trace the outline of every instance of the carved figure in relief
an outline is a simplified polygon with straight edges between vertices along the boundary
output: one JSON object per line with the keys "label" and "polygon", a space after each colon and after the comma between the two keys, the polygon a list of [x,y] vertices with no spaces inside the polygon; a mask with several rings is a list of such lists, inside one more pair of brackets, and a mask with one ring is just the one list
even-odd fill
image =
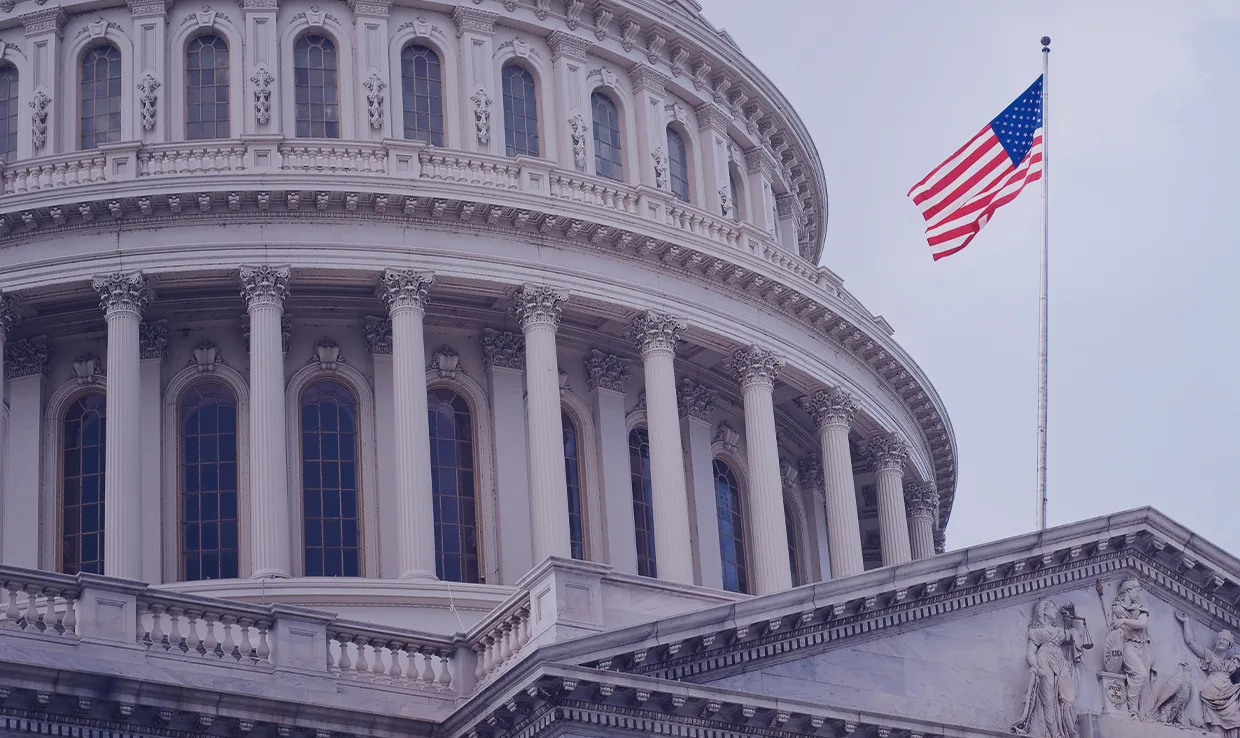
{"label": "carved figure in relief", "polygon": [[1174,616],[1180,624],[1185,644],[1200,660],[1200,667],[1207,675],[1205,684],[1200,691],[1200,699],[1206,727],[1212,735],[1224,738],[1240,738],[1240,684],[1233,683],[1233,679],[1240,678],[1240,658],[1234,650],[1235,641],[1230,631],[1222,630],[1216,634],[1212,644],[1208,648],[1193,641],[1186,615],[1177,611]]}
{"label": "carved figure in relief", "polygon": [[1081,663],[1085,640],[1074,624],[1083,619],[1078,618],[1070,605],[1060,609],[1051,599],[1041,599],[1036,604],[1027,635],[1027,659],[1030,671],[1030,679],[1023,714],[1011,727],[1012,734],[1029,735],[1036,714],[1041,711],[1045,738],[1077,738],[1075,702],[1076,698],[1075,664]]}
{"label": "carved figure in relief", "polygon": [[489,144],[490,136],[490,111],[491,101],[485,89],[480,88],[470,97],[475,106],[474,113],[478,143],[485,146]]}
{"label": "carved figure in relief", "polygon": [[1149,716],[1160,722],[1171,725],[1183,725],[1184,710],[1190,702],[1193,694],[1192,674],[1190,665],[1186,660],[1179,663],[1179,671],[1166,679],[1160,686],[1151,704]]}
{"label": "carved figure in relief", "polygon": [[1110,631],[1105,642],[1103,655],[1106,671],[1124,675],[1126,684],[1126,706],[1131,717],[1139,719],[1142,714],[1141,699],[1146,687],[1157,674],[1154,665],[1148,628],[1149,609],[1142,601],[1144,591],[1140,581],[1134,577],[1128,577],[1121,580],[1118,593],[1112,603],[1109,622]]}

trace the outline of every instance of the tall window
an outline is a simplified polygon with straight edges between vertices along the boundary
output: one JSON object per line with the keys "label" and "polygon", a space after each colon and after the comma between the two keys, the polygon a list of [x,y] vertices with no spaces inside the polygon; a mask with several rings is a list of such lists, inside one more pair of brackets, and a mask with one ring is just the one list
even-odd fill
{"label": "tall window", "polygon": [[636,538],[638,574],[649,577],[657,577],[650,458],[650,445],[648,431],[644,428],[634,428],[629,434],[630,466]]}
{"label": "tall window", "polygon": [[436,573],[440,580],[475,583],[481,581],[477,531],[474,454],[474,434],[471,408],[463,396],[447,388],[428,390],[428,415],[430,435],[431,466],[436,562]]}
{"label": "tall window", "polygon": [[581,463],[578,429],[576,425],[567,413],[562,413],[562,419],[569,520],[571,554],[574,559],[585,560],[584,516],[582,500]]}
{"label": "tall window", "polygon": [[294,68],[296,136],[301,137],[340,138],[339,93],[338,74],[339,62],[335,43],[324,35],[308,34],[297,39],[294,50]]}
{"label": "tall window", "polygon": [[747,593],[748,589],[744,528],[741,510],[740,487],[735,474],[727,463],[716,458],[713,462],[713,472],[724,589],[734,592]]}
{"label": "tall window", "polygon": [[214,34],[206,34],[194,38],[188,44],[186,54],[186,104],[187,138],[191,140],[203,139],[228,138],[230,134],[229,123],[229,51],[225,38]]}
{"label": "tall window", "polygon": [[684,202],[690,202],[688,159],[687,149],[683,138],[673,128],[667,127],[667,140],[669,163],[669,178],[673,196]]}
{"label": "tall window", "polygon": [[506,152],[508,156],[525,155],[539,157],[538,115],[535,82],[530,72],[517,64],[506,64],[501,71],[504,112]]}
{"label": "tall window", "polygon": [[442,105],[443,105],[441,62],[437,52],[423,45],[412,44],[404,48],[401,57],[402,91],[404,134],[405,139],[425,141],[434,146],[442,146],[444,126]]}
{"label": "tall window", "polygon": [[181,580],[188,581],[239,577],[238,515],[237,406],[233,391],[222,384],[211,382],[193,386],[181,397],[180,412],[181,503],[180,566]]}
{"label": "tall window", "polygon": [[0,155],[6,162],[12,162],[16,156],[18,116],[19,111],[18,72],[16,67],[10,64],[0,65]]}
{"label": "tall window", "polygon": [[103,394],[93,393],[79,398],[69,406],[63,421],[62,494],[62,533],[61,570],[65,574],[89,573],[104,574],[104,478],[106,401]]}
{"label": "tall window", "polygon": [[99,144],[117,141],[121,138],[121,53],[114,45],[105,43],[90,49],[82,56],[80,100],[81,109],[80,128],[80,144],[82,149],[96,148]]}
{"label": "tall window", "polygon": [[786,526],[786,533],[792,586],[799,586],[800,582],[799,541],[797,534],[797,528],[792,515],[792,508],[785,502],[784,506]]}
{"label": "tall window", "polygon": [[741,190],[738,184],[737,174],[734,170],[729,169],[728,179],[730,196],[732,205],[731,210],[731,217],[738,222],[741,220],[741,207],[740,196]]}
{"label": "tall window", "polygon": [[358,452],[358,407],[355,395],[348,387],[335,380],[319,380],[301,392],[301,443],[304,546],[304,575],[309,576],[360,576],[360,536]]}
{"label": "tall window", "polygon": [[599,92],[594,92],[591,96],[591,103],[595,152],[596,174],[615,180],[623,180],[620,122],[616,105],[608,96]]}

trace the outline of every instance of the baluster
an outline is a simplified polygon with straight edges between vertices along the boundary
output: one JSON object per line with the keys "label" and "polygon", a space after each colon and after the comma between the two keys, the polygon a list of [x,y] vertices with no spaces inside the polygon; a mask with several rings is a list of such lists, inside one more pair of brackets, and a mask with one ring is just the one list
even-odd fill
{"label": "baluster", "polygon": [[500,626],[500,664],[506,663],[513,656],[511,632],[512,624],[506,619]]}
{"label": "baluster", "polygon": [[42,632],[46,629],[42,614],[39,610],[37,604],[37,599],[43,590],[39,585],[28,585],[25,589],[27,596],[27,605],[23,617],[26,629],[32,629]]}
{"label": "baluster", "polygon": [[391,659],[388,669],[387,675],[389,683],[398,684],[403,684],[407,683],[405,672],[400,663],[400,655],[405,652],[406,646],[397,641],[388,641],[387,646]]}
{"label": "baluster", "polygon": [[204,655],[209,656],[221,656],[217,651],[219,643],[216,636],[215,627],[217,616],[213,613],[208,611],[204,611],[202,616],[204,625],[205,635],[203,646],[205,650]]}
{"label": "baluster", "polygon": [[[384,642],[377,638],[371,638],[369,642],[374,654],[374,662],[371,669],[371,676],[376,681],[381,681],[386,672],[383,661],[383,652]],[[391,655],[393,661],[397,660],[394,652]]]}
{"label": "baluster", "polygon": [[154,649],[162,648],[167,651],[167,647],[164,642],[165,637],[162,625],[164,606],[156,604],[150,604],[149,609],[152,619],[152,625],[150,633],[150,647]]}
{"label": "baluster", "polygon": [[254,648],[251,639],[250,630],[254,620],[247,618],[241,618],[238,622],[241,634],[240,655],[241,660],[248,660],[257,664],[257,657],[254,652]]}
{"label": "baluster", "polygon": [[348,654],[348,648],[350,641],[350,637],[345,633],[338,633],[336,637],[339,644],[339,649],[338,670],[342,673],[352,671],[352,664]]}
{"label": "baluster", "polygon": [[47,599],[47,606],[44,620],[50,632],[59,635],[65,633],[63,623],[64,617],[63,613],[57,605],[56,599],[62,595],[61,591],[48,588],[45,592]]}
{"label": "baluster", "polygon": [[430,689],[434,687],[436,676],[432,659],[434,649],[428,646],[422,646],[419,650],[422,660],[421,668],[418,675],[418,686],[423,688]]}
{"label": "baluster", "polygon": [[438,653],[440,671],[439,680],[439,688],[443,691],[450,691],[452,679],[449,659],[452,652],[446,649],[441,649]]}
{"label": "baluster", "polygon": [[485,646],[483,655],[484,663],[483,671],[484,675],[489,674],[496,668],[495,658],[495,640],[491,635],[487,635],[483,639]]}
{"label": "baluster", "polygon": [[43,189],[50,188],[53,182],[52,177],[55,166],[48,164],[44,164],[39,166],[38,180],[36,189]]}
{"label": "baluster", "polygon": [[185,654],[187,650],[184,643],[184,638],[182,629],[184,609],[180,607],[170,607],[166,608],[169,618],[168,640],[170,650],[175,650]]}
{"label": "baluster", "polygon": [[9,594],[7,606],[5,610],[5,619],[4,626],[12,628],[20,628],[19,620],[20,612],[17,605],[17,594],[20,585],[16,582],[10,581],[5,583],[4,588]]}
{"label": "baluster", "polygon": [[476,655],[475,660],[476,664],[474,676],[476,682],[480,682],[486,673],[485,664],[486,649],[483,643],[478,643],[471,646]]}
{"label": "baluster", "polygon": [[238,661],[240,658],[234,638],[233,627],[236,621],[236,617],[229,615],[225,615],[220,618],[224,636],[221,658],[232,657]]}
{"label": "baluster", "polygon": [[198,633],[198,625],[199,615],[196,611],[188,610],[186,612],[187,625],[186,634],[186,643],[187,653],[193,653],[196,655],[201,655],[200,647],[201,645],[201,640]]}
{"label": "baluster", "polygon": [[66,590],[62,595],[64,602],[65,613],[61,623],[63,627],[63,634],[76,636],[76,603],[77,597],[76,593]]}
{"label": "baluster", "polygon": [[368,674],[370,670],[370,665],[366,650],[366,644],[367,640],[364,636],[356,635],[353,641],[357,648],[357,660],[356,669],[357,673],[353,676],[360,678],[365,678]]}
{"label": "baluster", "polygon": [[522,647],[528,643],[530,636],[530,627],[529,610],[523,607],[518,610],[519,624],[519,643]]}
{"label": "baluster", "polygon": [[266,663],[270,662],[271,650],[268,640],[268,632],[271,624],[265,621],[256,622],[259,640],[256,651],[260,663]]}

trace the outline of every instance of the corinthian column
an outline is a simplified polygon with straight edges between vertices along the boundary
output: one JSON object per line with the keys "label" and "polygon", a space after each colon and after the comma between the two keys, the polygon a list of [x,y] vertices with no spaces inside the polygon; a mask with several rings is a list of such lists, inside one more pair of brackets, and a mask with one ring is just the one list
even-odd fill
{"label": "corinthian column", "polygon": [[434,578],[436,574],[434,540],[433,494],[430,467],[429,427],[427,403],[424,319],[427,292],[434,276],[420,274],[412,270],[388,268],[382,275],[376,295],[388,306],[392,327],[392,357],[394,430],[399,574],[401,579]]}
{"label": "corinthian column", "polygon": [[903,493],[903,465],[908,455],[907,445],[896,434],[885,434],[871,439],[866,446],[874,465],[877,478],[877,498],[883,565],[888,566],[907,562],[911,560],[909,533]]}
{"label": "corinthian column", "polygon": [[748,517],[751,530],[747,540],[753,555],[753,594],[763,595],[792,588],[786,525],[772,395],[775,381],[785,362],[771,351],[752,345],[732,356],[731,367],[740,382],[743,395],[749,475],[748,486]]}
{"label": "corinthian column", "polygon": [[287,467],[285,386],[282,329],[283,306],[288,294],[290,267],[258,266],[240,268],[240,279],[250,319],[250,441],[251,511],[253,523],[250,527],[253,578],[289,577],[291,573],[290,528],[290,512]]}
{"label": "corinthian column", "polygon": [[651,311],[634,321],[629,333],[629,338],[640,346],[644,368],[647,422],[649,436],[656,563],[656,573],[660,579],[685,584],[693,584],[692,550],[689,533],[691,528],[680,432],[674,368],[675,347],[681,332],[687,327],[684,322],[666,315]]}
{"label": "corinthian column", "polygon": [[142,574],[141,497],[140,373],[139,328],[143,312],[153,298],[153,294],[142,274],[136,272],[111,274],[94,278],[93,287],[99,294],[107,325],[107,398],[104,497],[104,572],[107,576],[140,579]]}
{"label": "corinthian column", "polygon": [[935,519],[938,513],[939,497],[936,487],[932,482],[905,482],[904,489],[904,499],[909,518],[909,527],[911,543],[911,551],[913,559],[923,559],[935,555]]}
{"label": "corinthian column", "polygon": [[525,285],[513,294],[514,312],[521,322],[525,337],[525,373],[529,453],[529,470],[534,564],[551,556],[571,557],[563,431],[555,334],[559,323],[561,306],[568,296],[545,286]]}
{"label": "corinthian column", "polygon": [[839,388],[832,387],[801,398],[800,402],[804,410],[813,416],[819,429],[822,447],[823,480],[828,532],[828,546],[832,577],[836,579],[864,572],[851,454],[848,441],[848,434],[857,406],[849,394]]}

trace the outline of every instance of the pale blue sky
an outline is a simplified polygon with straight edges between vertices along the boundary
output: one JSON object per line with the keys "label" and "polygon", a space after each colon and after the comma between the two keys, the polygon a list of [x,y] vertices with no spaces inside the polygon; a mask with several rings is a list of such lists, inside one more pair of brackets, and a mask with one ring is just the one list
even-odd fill
{"label": "pale blue sky", "polygon": [[1060,524],[1147,504],[1155,506],[1231,552],[1240,554],[1239,484],[1231,466],[1240,442],[1240,298],[1234,285],[1240,272],[1240,240],[1234,224],[1240,198],[1240,3],[1233,0],[1041,0],[1037,2],[856,0],[702,0],[706,12],[783,91],[805,122],[823,159],[831,202],[824,263],[842,276],[851,292],[896,327],[896,337],[925,370],[943,398],[957,434],[960,476],[947,545],[956,548],[1032,530],[1035,501],[1039,196],[1034,188],[1000,211],[967,250],[934,264],[922,236],[922,220],[904,192],[1022,92],[1040,72],[1039,36],[1052,36],[1050,87],[1051,278],[1049,524]]}

